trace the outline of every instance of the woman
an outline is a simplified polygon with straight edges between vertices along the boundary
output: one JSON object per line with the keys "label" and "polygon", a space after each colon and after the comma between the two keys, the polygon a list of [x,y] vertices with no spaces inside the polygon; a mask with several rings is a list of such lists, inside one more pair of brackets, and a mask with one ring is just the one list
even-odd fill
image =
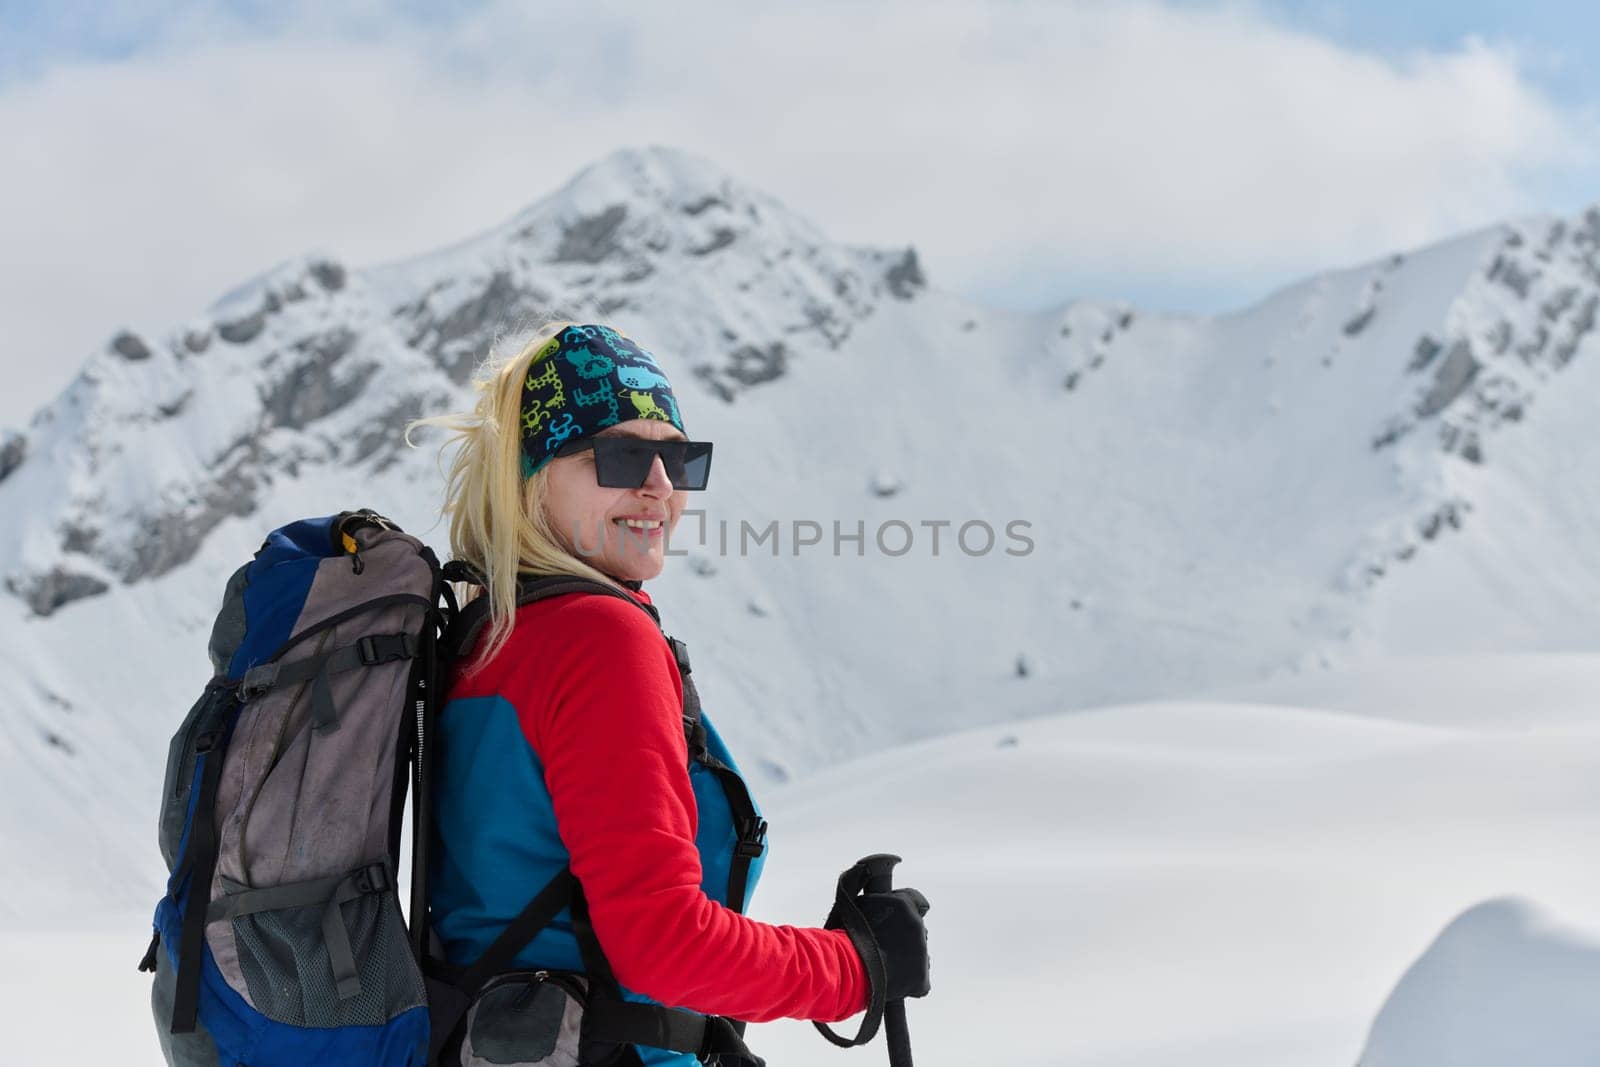
{"label": "woman", "polygon": [[[496,942],[543,888],[568,900],[560,878],[568,870],[582,890],[512,956],[511,970],[578,973],[636,1003],[648,1001],[697,1014],[666,1013],[673,1027],[704,1015],[759,1022],[782,1017],[834,1022],[866,1009],[870,997],[921,995],[928,990],[923,898],[911,889],[859,898],[872,933],[766,925],[740,915],[764,861],[764,827],[717,732],[699,713],[677,644],[664,639],[641,583],[661,573],[666,541],[685,507],[687,491],[705,488],[711,445],[690,441],[669,382],[649,352],[606,326],[562,324],[503,363],[486,368],[475,413],[445,421],[458,445],[446,493],[453,555],[476,570],[488,618],[455,677],[439,725],[430,888],[433,927],[451,964],[469,966]],[[581,1062],[624,1044],[621,1062],[694,1064],[695,1055],[617,1039],[649,1030],[603,1032],[592,1007]],[[545,597],[518,607],[519,584],[537,575],[589,580],[602,588]],[[463,1047],[496,1039],[490,1003],[480,997],[478,1016],[468,1016]],[[549,1014],[549,1029],[573,1029],[572,1010],[558,1003]],[[517,1005],[541,993],[524,980]]]}

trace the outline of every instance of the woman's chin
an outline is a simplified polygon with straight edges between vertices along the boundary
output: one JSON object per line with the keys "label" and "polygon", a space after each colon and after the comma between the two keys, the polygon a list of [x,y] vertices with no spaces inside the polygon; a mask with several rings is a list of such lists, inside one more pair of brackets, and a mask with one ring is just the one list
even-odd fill
{"label": "woman's chin", "polygon": [[620,559],[607,561],[601,569],[612,576],[623,580],[642,581],[653,579],[660,574],[664,566],[664,559],[655,553],[640,554],[636,552],[630,552]]}

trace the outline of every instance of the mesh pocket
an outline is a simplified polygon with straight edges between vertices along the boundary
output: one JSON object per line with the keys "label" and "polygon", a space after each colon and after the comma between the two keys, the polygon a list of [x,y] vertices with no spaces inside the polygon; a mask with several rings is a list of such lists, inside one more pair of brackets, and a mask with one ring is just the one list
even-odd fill
{"label": "mesh pocket", "polygon": [[538,972],[509,975],[497,980],[477,997],[467,1015],[460,1057],[461,1067],[579,1067],[581,1030],[586,986],[577,977]]}
{"label": "mesh pocket", "polygon": [[277,1022],[306,1027],[378,1026],[407,1010],[425,1003],[423,982],[410,951],[402,919],[390,896],[367,894],[340,905],[355,957],[361,988],[358,995],[342,1002],[338,997],[331,960],[321,929],[325,905],[319,904],[242,915],[233,920],[241,967],[254,1007]]}

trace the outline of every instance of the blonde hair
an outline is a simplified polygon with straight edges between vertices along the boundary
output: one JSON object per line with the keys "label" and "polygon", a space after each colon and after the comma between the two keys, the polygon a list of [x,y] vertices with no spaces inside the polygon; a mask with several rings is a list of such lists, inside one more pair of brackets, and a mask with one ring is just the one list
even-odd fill
{"label": "blonde hair", "polygon": [[581,577],[621,588],[616,581],[571,553],[559,542],[544,510],[548,464],[524,479],[521,440],[521,399],[524,382],[536,365],[556,351],[549,339],[573,323],[562,321],[545,324],[509,359],[493,355],[479,367],[472,383],[478,398],[472,411],[420,418],[407,423],[405,434],[408,445],[415,427],[440,426],[450,434],[440,448],[440,458],[452,446],[456,447],[447,475],[442,515],[448,518],[452,557],[473,565],[485,579],[482,593],[472,584],[458,590],[464,604],[480,594],[489,597],[489,624],[474,665],[485,663],[505,645],[515,621],[518,578],[525,573]]}

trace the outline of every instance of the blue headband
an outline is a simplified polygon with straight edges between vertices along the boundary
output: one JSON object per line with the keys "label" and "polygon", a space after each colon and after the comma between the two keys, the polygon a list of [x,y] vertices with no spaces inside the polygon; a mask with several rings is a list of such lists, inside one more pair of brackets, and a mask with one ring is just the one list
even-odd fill
{"label": "blue headband", "polygon": [[522,468],[524,479],[537,471],[567,442],[590,436],[605,428],[632,419],[654,419],[667,422],[686,434],[670,384],[649,352],[604,325],[575,325],[566,328],[550,339],[533,359],[521,392]]}

